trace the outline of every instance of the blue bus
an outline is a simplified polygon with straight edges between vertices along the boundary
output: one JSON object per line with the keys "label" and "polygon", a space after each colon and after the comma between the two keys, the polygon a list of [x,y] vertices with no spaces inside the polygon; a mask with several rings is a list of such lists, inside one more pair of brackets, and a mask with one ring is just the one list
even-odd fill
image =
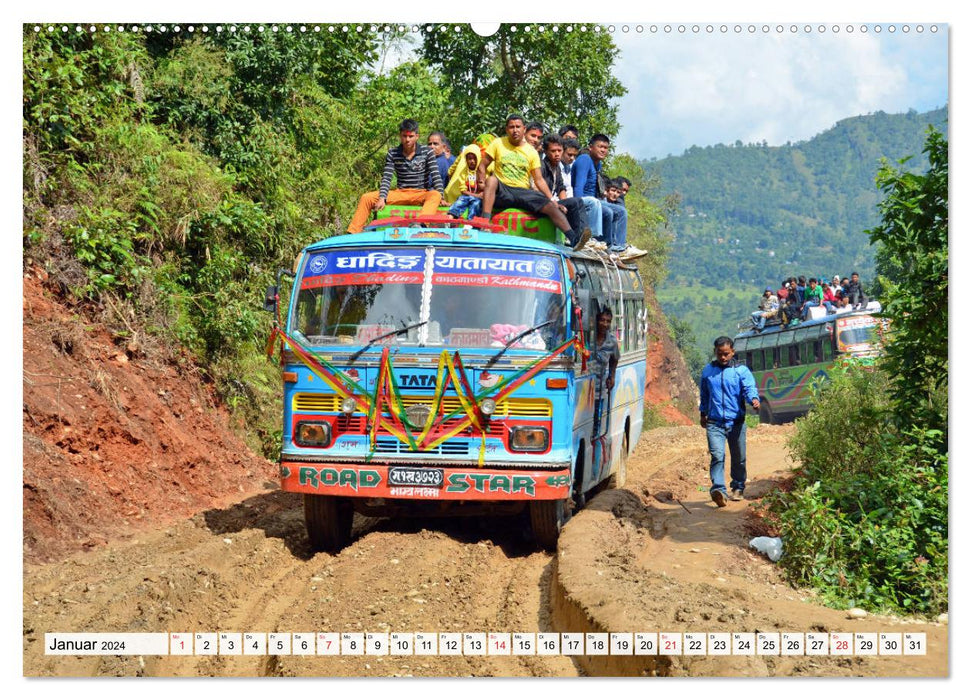
{"label": "blue bus", "polygon": [[[527,236],[498,232],[499,226],[429,216],[430,221],[400,218],[375,221],[364,233],[329,237],[304,249],[297,261],[286,317],[280,318],[279,286],[268,289],[266,308],[279,314],[271,349],[279,341],[284,384],[280,469],[282,490],[304,494],[306,526],[314,549],[336,551],[350,541],[353,511],[368,515],[458,515],[527,513],[538,544],[554,549],[561,526],[594,488],[624,485],[627,459],[641,434],[646,365],[647,321],[643,285],[637,269],[542,239],[526,221]],[[597,309],[609,305],[621,354],[613,388],[596,417],[598,368],[592,355]]]}

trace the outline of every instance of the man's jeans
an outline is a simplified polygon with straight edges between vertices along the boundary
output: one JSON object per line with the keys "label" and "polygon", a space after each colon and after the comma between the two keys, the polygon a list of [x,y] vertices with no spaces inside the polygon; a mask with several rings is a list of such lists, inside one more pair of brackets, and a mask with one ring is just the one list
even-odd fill
{"label": "man's jeans", "polygon": [[717,423],[709,421],[707,427],[708,448],[711,456],[710,469],[710,476],[712,484],[710,492],[719,491],[726,492],[724,480],[725,445],[727,439],[731,460],[731,489],[735,490],[744,491],[746,479],[746,428],[744,418],[732,423]]}
{"label": "man's jeans", "polygon": [[594,197],[585,196],[581,198],[586,210],[586,216],[593,239],[603,240],[602,212],[601,201]]}
{"label": "man's jeans", "polygon": [[603,220],[603,226],[605,242],[611,250],[616,252],[623,251],[627,244],[627,211],[624,206],[606,201],[601,201]]}

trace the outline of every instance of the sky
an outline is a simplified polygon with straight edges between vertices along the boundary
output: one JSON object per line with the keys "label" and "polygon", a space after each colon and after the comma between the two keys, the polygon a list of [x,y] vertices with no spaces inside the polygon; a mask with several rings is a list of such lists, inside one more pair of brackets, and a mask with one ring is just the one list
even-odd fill
{"label": "sky", "polygon": [[621,54],[615,62],[615,72],[629,92],[619,100],[619,119],[623,127],[615,142],[618,149],[644,159],[681,154],[687,147],[722,143],[766,141],[772,146],[808,139],[844,118],[879,111],[894,113],[913,109],[922,112],[948,104],[948,24],[908,23],[906,34],[901,23],[891,24],[829,23],[798,24],[796,33],[791,32],[792,23],[698,23],[628,25],[626,34],[618,24],[613,36]]}

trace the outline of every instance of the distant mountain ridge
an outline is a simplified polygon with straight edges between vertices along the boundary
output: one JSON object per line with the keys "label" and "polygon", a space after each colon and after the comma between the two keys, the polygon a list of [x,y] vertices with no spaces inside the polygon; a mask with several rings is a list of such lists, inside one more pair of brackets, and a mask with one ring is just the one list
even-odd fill
{"label": "distant mountain ridge", "polygon": [[874,277],[873,251],[865,231],[879,223],[878,203],[884,198],[874,182],[882,157],[894,162],[909,156],[906,169],[923,172],[929,167],[922,150],[928,124],[947,133],[947,106],[924,113],[889,114],[882,112],[847,118],[809,140],[771,148],[766,143],[690,147],[682,155],[641,162],[648,174],[660,177],[660,196],[678,194],[682,203],[670,222],[673,236],[667,264],[669,275],[656,292],[664,312],[689,325],[704,356],[710,352],[711,339],[721,334],[734,335],[737,322],[755,308],[759,295],[767,284],[776,289],[783,278],[791,276],[846,276],[857,270],[867,285]]}
{"label": "distant mountain ridge", "polygon": [[662,195],[677,193],[681,198],[681,210],[672,220],[674,238],[669,258],[669,286],[708,279],[761,287],[790,275],[849,274],[852,268],[872,279],[873,257],[865,231],[880,219],[876,207],[882,197],[874,182],[882,156],[893,161],[912,155],[907,168],[922,171],[928,166],[921,152],[928,124],[946,132],[947,107],[923,113],[888,114],[883,112],[847,118],[807,141],[772,147],[762,144],[691,147],[682,155],[641,162],[647,172],[659,175]]}

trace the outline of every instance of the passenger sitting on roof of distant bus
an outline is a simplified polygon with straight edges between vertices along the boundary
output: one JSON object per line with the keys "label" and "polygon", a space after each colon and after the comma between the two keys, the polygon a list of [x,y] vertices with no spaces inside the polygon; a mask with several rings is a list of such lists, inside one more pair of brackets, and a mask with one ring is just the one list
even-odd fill
{"label": "passenger sitting on roof of distant bus", "polygon": [[462,156],[466,162],[466,168],[465,187],[459,197],[451,206],[448,211],[449,216],[461,218],[462,214],[467,212],[468,219],[478,216],[482,207],[482,196],[477,177],[477,171],[480,151],[476,145],[463,148]]}
{"label": "passenger sitting on roof of distant bus", "polygon": [[[421,216],[436,215],[442,197],[443,187],[434,152],[431,148],[417,143],[419,134],[418,122],[408,118],[399,125],[400,145],[390,149],[387,153],[379,191],[365,193],[360,198],[357,209],[347,229],[348,234],[362,232],[371,211],[379,211],[387,204],[422,205]],[[397,175],[397,189],[390,190],[392,175]],[[434,190],[425,189],[426,181],[430,176]]]}
{"label": "passenger sitting on roof of distant bus", "polygon": [[568,198],[559,166],[563,151],[561,139],[555,134],[550,134],[544,140],[544,155],[541,168],[543,178],[551,191],[558,200],[559,204],[565,207],[567,220],[574,232],[580,232],[579,237],[575,240],[567,238],[568,244],[576,250],[582,249],[591,236],[591,232],[587,222],[585,208],[581,198]]}
{"label": "passenger sitting on roof of distant bus", "polygon": [[[500,210],[512,208],[522,209],[532,214],[542,213],[548,216],[556,227],[563,231],[569,241],[578,239],[542,177],[539,156],[535,149],[524,140],[525,125],[522,116],[512,113],[506,120],[506,136],[490,142],[479,164],[477,177],[486,183],[483,198],[483,217],[491,219],[493,208]],[[487,168],[494,163],[495,169],[494,174],[486,178]],[[528,189],[531,175],[539,191]]]}
{"label": "passenger sitting on roof of distant bus", "polygon": [[828,314],[836,313],[833,304],[824,300],[824,293],[822,288],[818,286],[816,278],[810,278],[809,282],[809,286],[806,290],[802,316],[803,320],[809,319],[811,308],[818,306],[825,306]]}
{"label": "passenger sitting on roof of distant bus", "polygon": [[779,310],[779,300],[770,287],[766,287],[760,302],[758,311],[752,313],[752,317],[753,323],[757,331],[763,330],[768,319],[777,317]]}
{"label": "passenger sitting on roof of distant bus", "polygon": [[863,289],[857,272],[853,272],[848,284],[845,288],[845,292],[850,304],[854,309],[859,308],[866,308],[868,301]]}
{"label": "passenger sitting on roof of distant bus", "polygon": [[823,285],[823,300],[834,306],[838,305],[838,299],[836,295],[836,291],[832,285],[824,282]]}

